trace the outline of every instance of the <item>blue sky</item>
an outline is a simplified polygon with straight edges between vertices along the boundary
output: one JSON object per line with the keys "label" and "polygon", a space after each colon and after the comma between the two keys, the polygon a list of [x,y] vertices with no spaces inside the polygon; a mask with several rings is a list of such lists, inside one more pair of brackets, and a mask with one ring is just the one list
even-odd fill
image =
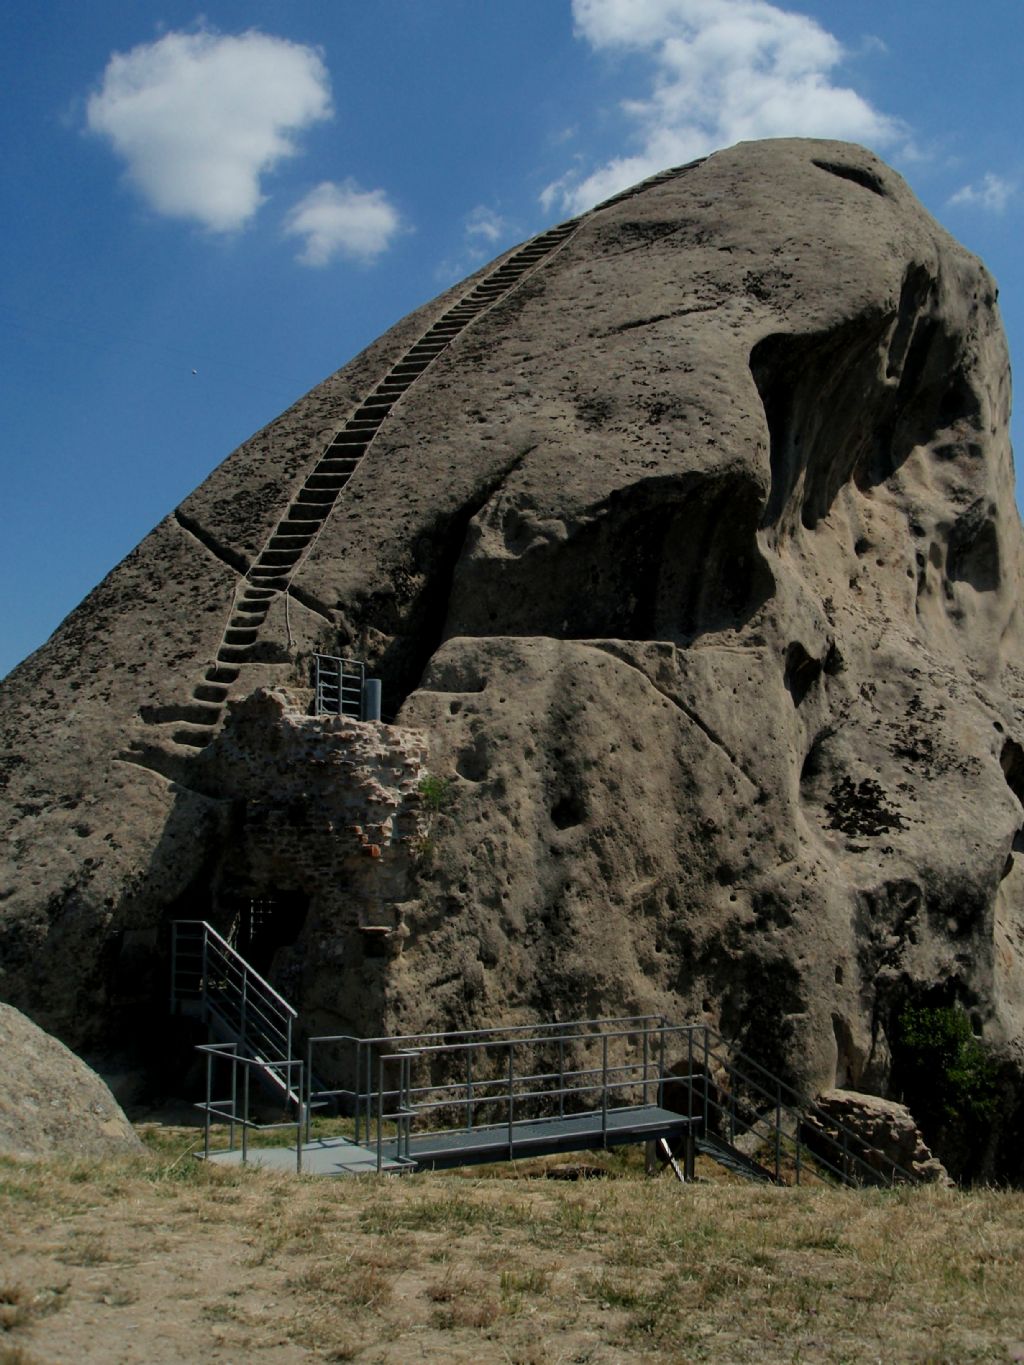
{"label": "blue sky", "polygon": [[503,249],[644,175],[748,136],[844,136],[870,145],[900,170],[933,214],[988,264],[998,280],[1012,356],[1024,354],[1024,265],[1018,260],[1024,204],[1020,61],[1024,0],[830,0],[318,0],[126,4],[121,0],[42,0],[6,8],[0,23],[0,90],[6,172],[0,180],[0,455],[6,534],[0,541],[0,572],[7,587],[0,619],[0,676],[40,644],[94,584],[239,443],[405,314]]}

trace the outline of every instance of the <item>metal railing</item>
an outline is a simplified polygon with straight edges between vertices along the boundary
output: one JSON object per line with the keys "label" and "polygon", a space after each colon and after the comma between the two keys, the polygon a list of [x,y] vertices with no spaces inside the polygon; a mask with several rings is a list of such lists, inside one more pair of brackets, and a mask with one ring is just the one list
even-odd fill
{"label": "metal railing", "polygon": [[[264,1065],[259,1059],[239,1054],[237,1042],[199,1045],[198,1050],[206,1057],[205,1102],[196,1105],[204,1114],[204,1160],[211,1157],[211,1127],[215,1120],[228,1125],[228,1152],[236,1151],[236,1130],[241,1129],[240,1154],[242,1163],[248,1162],[250,1130],[265,1131],[287,1128],[295,1130],[296,1172],[302,1172],[302,1133],[305,1119],[301,1106],[297,1107],[295,1117],[277,1122],[258,1122],[252,1119],[251,1076],[262,1073]],[[293,1059],[275,1063],[283,1075],[289,1092],[301,1095],[303,1088],[303,1063]],[[223,1071],[226,1066],[229,1077],[229,1094],[220,1100],[213,1097],[215,1077],[218,1070]]]}
{"label": "metal railing", "polygon": [[[306,1109],[331,1098],[354,1118],[354,1141],[377,1149],[379,1169],[387,1141],[398,1160],[410,1160],[410,1137],[442,1134],[458,1128],[469,1133],[505,1129],[512,1145],[515,1122],[542,1117],[561,1118],[583,1112],[599,1113],[602,1141],[607,1139],[610,1112],[657,1102],[664,1057],[659,1051],[660,1015],[597,1018],[566,1023],[534,1024],[479,1030],[361,1038],[350,1035],[326,1035],[308,1039],[305,1074],[326,1068],[314,1056],[330,1047],[356,1085],[308,1091]],[[450,1121],[432,1127],[438,1118]]]}
{"label": "metal railing", "polygon": [[[410,1139],[448,1132],[506,1128],[511,1153],[516,1121],[540,1117],[560,1118],[587,1110],[599,1116],[602,1142],[607,1142],[609,1114],[616,1110],[656,1104],[691,1119],[700,1147],[718,1160],[726,1147],[734,1164],[780,1183],[800,1183],[808,1169],[846,1185],[915,1183],[914,1173],[872,1151],[857,1132],[833,1117],[759,1063],[737,1051],[716,1031],[705,1025],[670,1025],[659,1015],[602,1018],[457,1032],[360,1038],[346,1034],[309,1038],[305,1062],[307,1127],[314,1104],[333,1098],[354,1120],[354,1141],[376,1150],[380,1170],[385,1157],[411,1162]],[[329,1048],[355,1082],[351,1087],[313,1088],[314,1054]]]}
{"label": "metal railing", "polygon": [[872,1150],[863,1137],[754,1060],[732,1048],[722,1035],[705,1025],[665,1026],[661,1030],[669,1049],[673,1039],[681,1040],[685,1049],[685,1072],[677,1067],[663,1082],[684,1088],[688,1115],[699,1117],[701,1135],[707,1143],[716,1136],[735,1152],[740,1137],[753,1147],[753,1153],[740,1152],[777,1183],[784,1183],[784,1155],[792,1159],[793,1183],[800,1184],[808,1158],[819,1175],[823,1172],[845,1185],[889,1185],[917,1182],[915,1174],[892,1160],[871,1159]]}
{"label": "metal railing", "polygon": [[301,1092],[290,1084],[293,1055],[293,1033],[297,1012],[207,921],[175,921],[172,926],[172,1012],[193,1001],[202,1015],[226,1042],[238,1044],[288,1100],[301,1105]]}
{"label": "metal railing", "polygon": [[365,663],[317,653],[314,658],[315,709],[318,715],[339,715],[361,720],[364,714],[364,689],[366,678]]}

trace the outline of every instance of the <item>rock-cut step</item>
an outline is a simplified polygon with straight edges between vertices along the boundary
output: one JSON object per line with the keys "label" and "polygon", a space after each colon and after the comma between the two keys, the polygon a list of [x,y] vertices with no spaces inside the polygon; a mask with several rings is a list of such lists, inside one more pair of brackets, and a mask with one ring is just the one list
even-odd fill
{"label": "rock-cut step", "polygon": [[509,292],[534,265],[538,264],[575,230],[575,220],[538,236],[512,255],[432,324],[391,368],[334,435],[245,576],[245,588],[224,631],[215,662],[193,690],[192,701],[182,706],[161,709],[160,720],[177,724],[172,737],[174,745],[193,750],[203,749],[215,734],[232,684],[238,680],[241,667],[250,662],[274,598],[288,589],[290,576],[312,543],[396,402],[476,316]]}
{"label": "rock-cut step", "polygon": [[267,548],[263,550],[256,562],[258,566],[275,566],[283,569],[293,566],[301,556],[302,550],[298,548],[276,549]]}
{"label": "rock-cut step", "polygon": [[215,731],[214,727],[201,727],[189,726],[180,728],[172,732],[172,740],[176,743],[190,748],[199,749],[205,748],[214,737]]}
{"label": "rock-cut step", "polygon": [[284,590],[288,585],[288,579],[282,575],[280,568],[276,566],[255,564],[249,570],[249,581],[256,586]]}
{"label": "rock-cut step", "polygon": [[227,685],[203,682],[196,685],[193,691],[194,698],[199,701],[215,704],[219,709],[226,701],[230,690]]}
{"label": "rock-cut step", "polygon": [[244,664],[251,661],[251,644],[246,645],[225,643],[220,646],[216,657],[219,662]]}
{"label": "rock-cut step", "polygon": [[203,699],[183,704],[159,705],[145,705],[140,708],[139,715],[146,724],[155,725],[177,722],[182,722],[202,726],[216,725],[220,717],[220,706]]}
{"label": "rock-cut step", "polygon": [[254,625],[246,625],[242,627],[229,626],[225,630],[223,638],[225,644],[236,645],[247,645],[255,643],[259,633],[258,627]]}

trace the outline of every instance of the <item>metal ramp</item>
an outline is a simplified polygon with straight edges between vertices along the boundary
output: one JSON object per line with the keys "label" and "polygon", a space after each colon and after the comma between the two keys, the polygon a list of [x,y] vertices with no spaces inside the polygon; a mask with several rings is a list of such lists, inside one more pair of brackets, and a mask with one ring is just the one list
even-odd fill
{"label": "metal ramp", "polygon": [[[658,1016],[589,1020],[411,1037],[363,1038],[339,1034],[309,1039],[305,1062],[292,1064],[306,1076],[340,1065],[355,1081],[354,1086],[323,1089],[315,1081],[305,1089],[305,1124],[289,1122],[297,1134],[292,1148],[248,1147],[248,1132],[259,1125],[246,1118],[250,1064],[233,1046],[207,1045],[208,1077],[205,1156],[219,1163],[251,1162],[321,1174],[434,1170],[661,1140],[676,1145],[686,1142],[694,1121],[658,1103],[660,1060],[656,1053]],[[332,1102],[352,1119],[353,1136],[314,1140],[310,1129],[313,1108]],[[210,1089],[214,1056],[231,1066],[230,1097],[216,1098]],[[210,1123],[218,1119],[230,1124],[228,1151],[210,1150]]]}

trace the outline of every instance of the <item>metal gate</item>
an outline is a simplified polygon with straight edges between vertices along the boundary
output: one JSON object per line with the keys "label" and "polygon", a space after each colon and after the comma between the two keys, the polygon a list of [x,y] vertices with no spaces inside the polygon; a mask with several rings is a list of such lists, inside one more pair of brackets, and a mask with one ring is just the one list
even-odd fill
{"label": "metal gate", "polygon": [[315,667],[316,714],[339,715],[361,720],[364,716],[363,698],[365,681],[365,665],[361,662],[317,653],[314,657]]}

